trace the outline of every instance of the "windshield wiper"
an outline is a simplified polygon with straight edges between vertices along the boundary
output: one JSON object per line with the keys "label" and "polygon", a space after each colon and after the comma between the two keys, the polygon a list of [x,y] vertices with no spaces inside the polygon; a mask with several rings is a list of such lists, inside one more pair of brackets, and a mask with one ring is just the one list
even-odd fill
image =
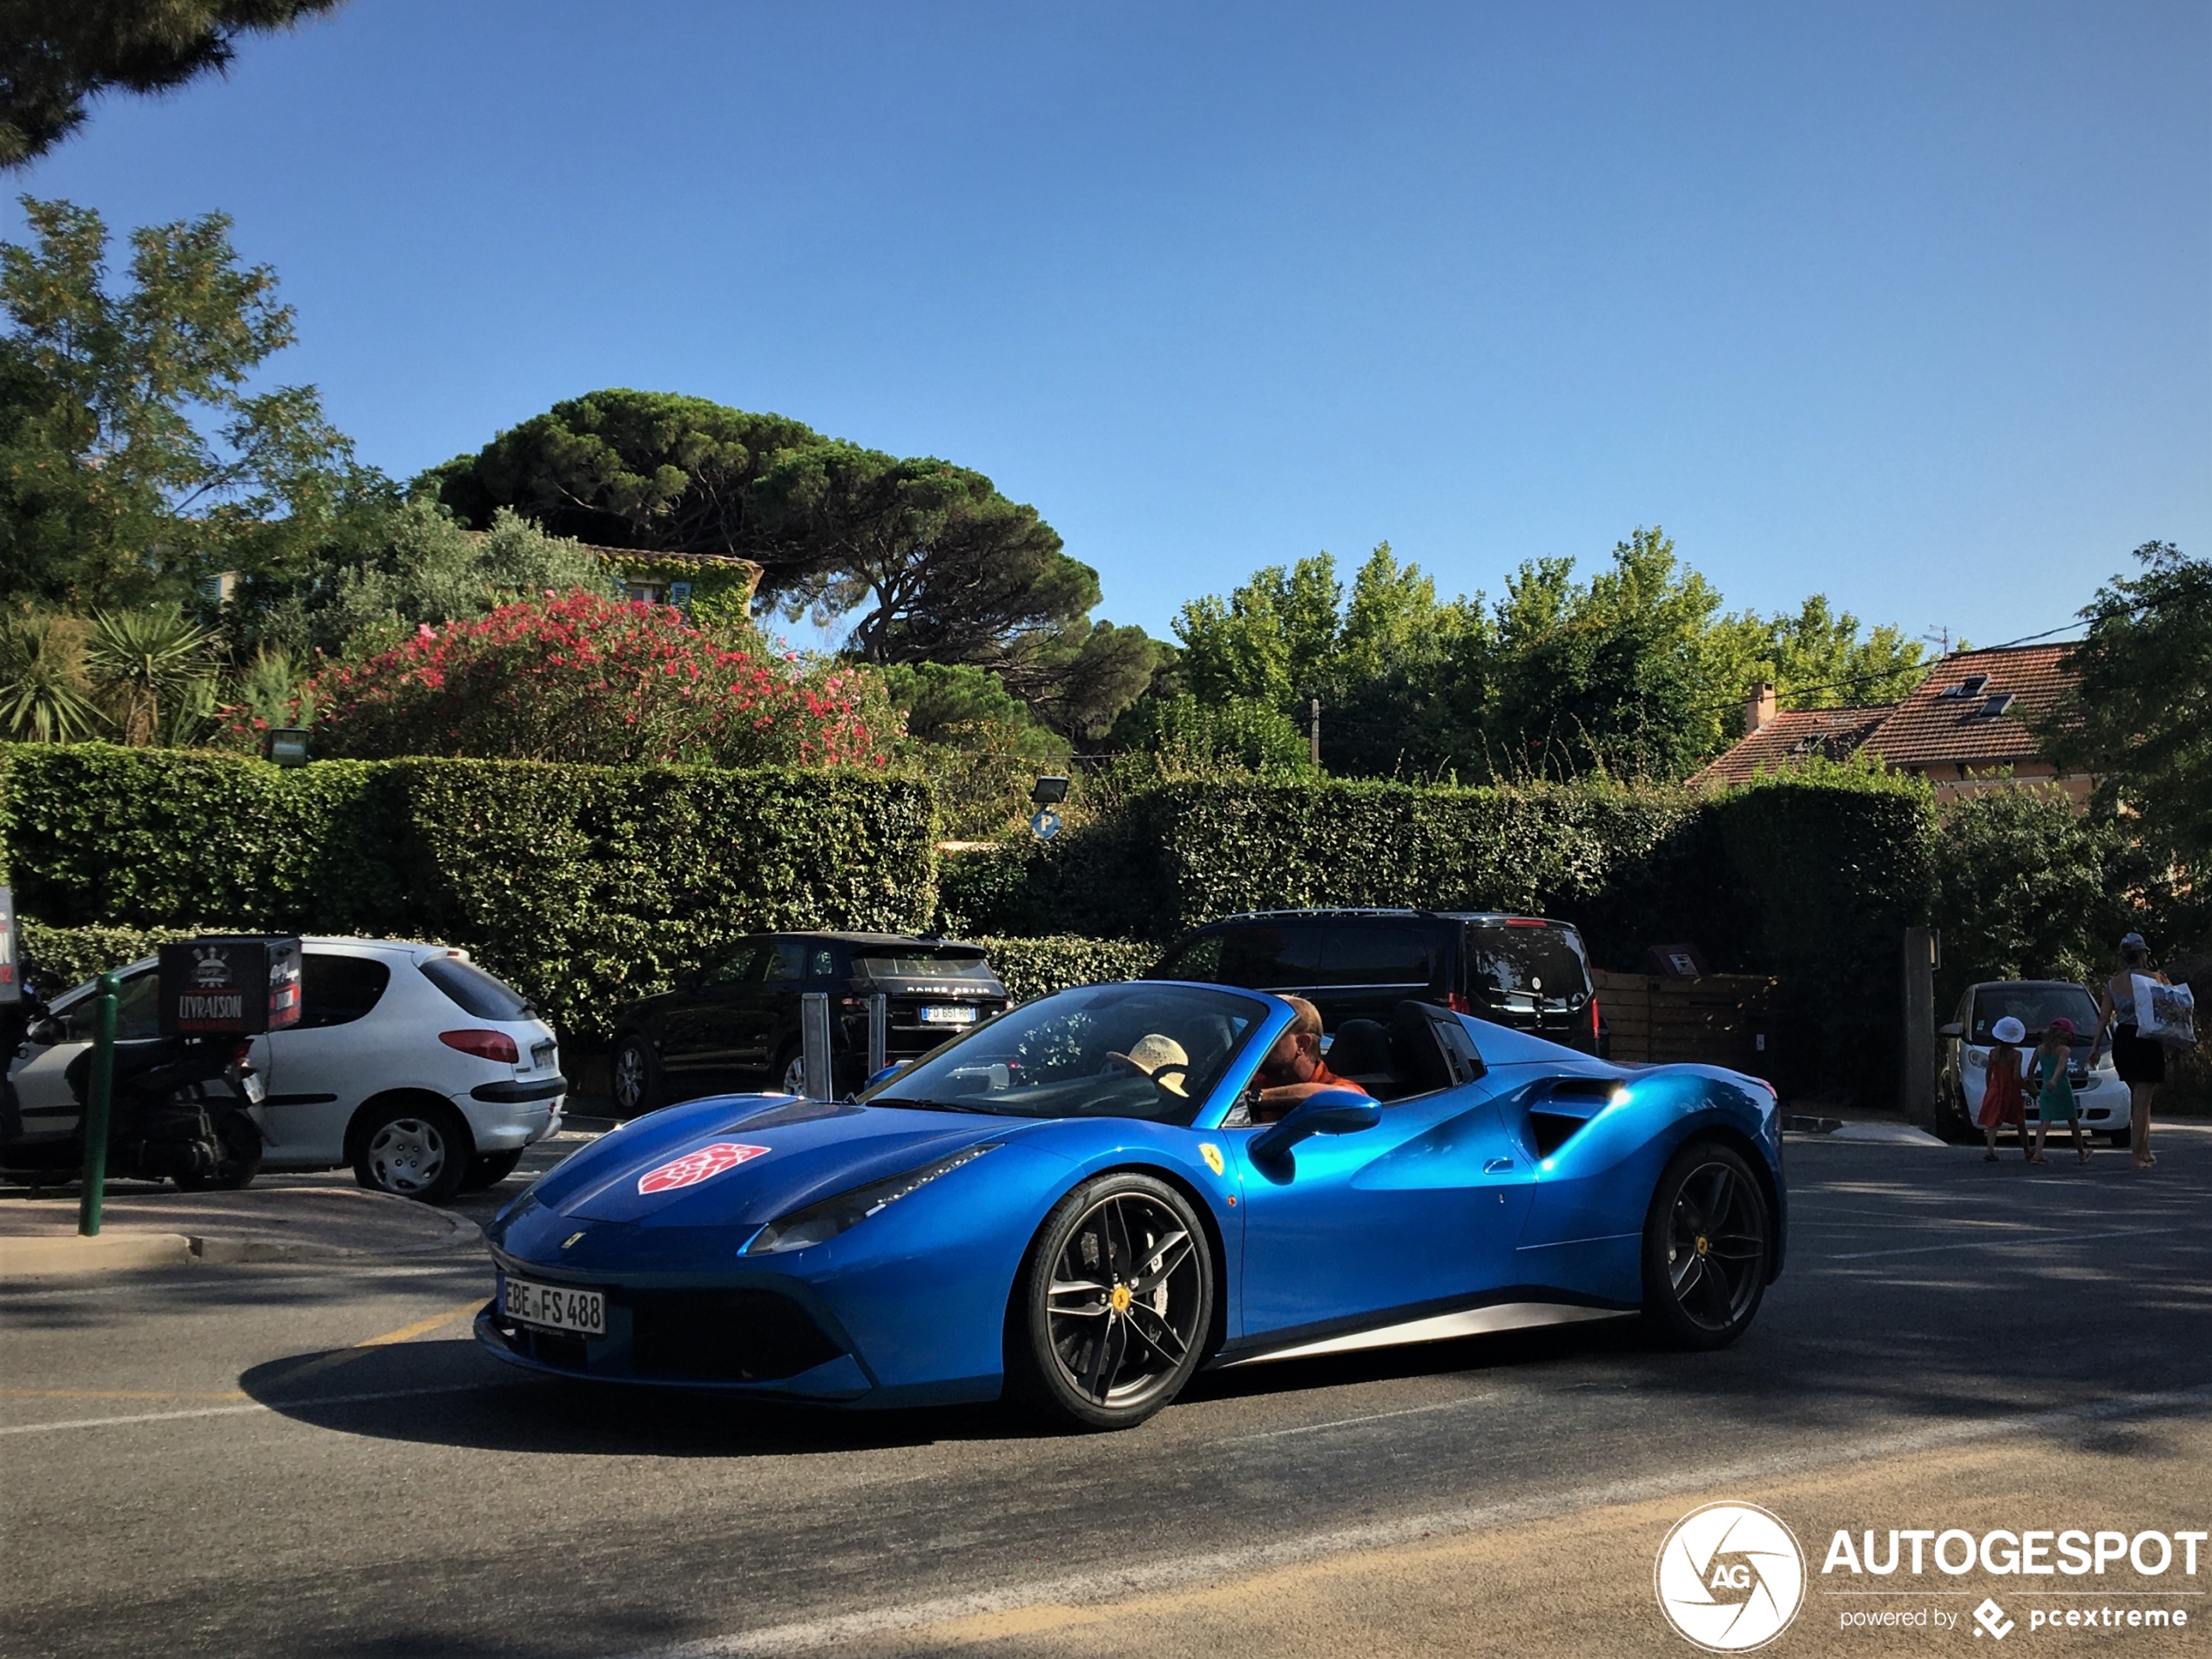
{"label": "windshield wiper", "polygon": [[973,1115],[997,1115],[974,1104],[900,1097],[875,1096],[864,1103],[910,1109],[930,1110]]}

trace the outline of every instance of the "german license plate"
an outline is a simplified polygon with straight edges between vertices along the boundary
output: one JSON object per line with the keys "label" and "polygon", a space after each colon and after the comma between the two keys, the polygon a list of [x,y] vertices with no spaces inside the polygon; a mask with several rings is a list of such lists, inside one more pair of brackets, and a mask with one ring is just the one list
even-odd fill
{"label": "german license plate", "polygon": [[542,1071],[554,1069],[557,1061],[557,1044],[555,1041],[535,1043],[530,1050],[532,1070]]}
{"label": "german license plate", "polygon": [[604,1292],[539,1284],[509,1277],[504,1280],[502,1308],[509,1317],[536,1326],[596,1338],[605,1335],[605,1312]]}
{"label": "german license plate", "polygon": [[972,1007],[957,1005],[925,1005],[919,1009],[920,1021],[925,1024],[963,1025],[976,1022],[977,1010]]}

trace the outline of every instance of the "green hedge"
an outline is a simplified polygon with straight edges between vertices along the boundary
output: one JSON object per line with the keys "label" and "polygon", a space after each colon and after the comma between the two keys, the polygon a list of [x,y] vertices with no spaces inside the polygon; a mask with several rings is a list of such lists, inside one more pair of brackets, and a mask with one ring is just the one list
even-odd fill
{"label": "green hedge", "polygon": [[450,759],[320,763],[288,772],[250,758],[96,745],[13,746],[0,777],[0,837],[20,914],[57,927],[242,927],[429,939],[458,944],[537,1000],[569,1035],[603,1035],[613,1012],[745,932],[797,926],[915,931],[934,910],[932,799],[925,784],[850,773],[588,766]]}
{"label": "green hedge", "polygon": [[1022,1001],[1069,987],[1125,980],[1136,976],[1158,958],[1156,948],[1148,943],[1062,935],[1039,938],[1000,936],[972,937],[969,941],[981,946],[1011,995]]}
{"label": "green hedge", "polygon": [[161,944],[192,936],[193,930],[108,926],[55,927],[26,917],[18,921],[24,981],[47,997],[56,996],[105,972],[154,954]]}
{"label": "green hedge", "polygon": [[941,876],[941,926],[954,931],[1039,935],[1083,933],[1157,944],[1185,928],[1238,911],[1318,906],[1383,906],[1534,912],[1577,922],[1601,966],[1635,972],[1650,944],[1694,941],[1716,970],[1775,973],[1785,981],[1779,1054],[1796,1087],[1846,1086],[1867,1101],[1893,1096],[1902,927],[1927,920],[1936,825],[1926,786],[1860,769],[1832,768],[1772,779],[1725,795],[1600,786],[1517,788],[1424,788],[1380,782],[1174,785],[1148,792],[1049,843],[1022,842],[948,858]]}

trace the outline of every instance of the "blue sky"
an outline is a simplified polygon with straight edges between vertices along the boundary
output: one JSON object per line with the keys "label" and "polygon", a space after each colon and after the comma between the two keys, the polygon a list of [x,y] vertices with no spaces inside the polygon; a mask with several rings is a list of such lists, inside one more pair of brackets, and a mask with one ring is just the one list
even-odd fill
{"label": "blue sky", "polygon": [[1590,570],[1635,526],[1661,523],[1735,607],[1786,608],[1817,589],[1865,617],[1996,641],[2063,623],[2142,540],[2212,550],[2212,8],[2201,3],[1773,4],[784,6],[355,0],[327,22],[246,46],[232,77],[163,100],[105,99],[84,132],[16,183],[98,207],[116,227],[223,209],[246,257],[275,265],[301,327],[279,378],[314,382],[366,458],[405,476],[570,395],[610,384],[681,391],[793,416],[861,443],[974,465],[1040,509],[1103,578],[1106,615],[1163,632],[1180,601],[1324,547],[1348,565],[1385,537],[1452,591],[1489,591],[1524,557],[1572,554]]}

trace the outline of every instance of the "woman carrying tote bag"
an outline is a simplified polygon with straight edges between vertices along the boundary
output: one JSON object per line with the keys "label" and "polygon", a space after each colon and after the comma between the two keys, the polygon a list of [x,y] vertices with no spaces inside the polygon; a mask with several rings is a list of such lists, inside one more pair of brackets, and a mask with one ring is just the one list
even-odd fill
{"label": "woman carrying tote bag", "polygon": [[2129,1089],[2133,1170],[2151,1169],[2157,1161],[2149,1150],[2150,1109],[2158,1085],[2164,1081],[2166,1049],[2162,1043],[2141,1035],[2134,980],[2141,974],[2167,985],[2172,981],[2152,964],[2148,947],[2141,934],[2130,932],[2120,942],[2123,968],[2107,980],[2101,1002],[2096,1037],[2093,1039],[2090,1059],[2093,1065],[2107,1026],[2111,1028],[2113,1059],[2118,1076]]}

